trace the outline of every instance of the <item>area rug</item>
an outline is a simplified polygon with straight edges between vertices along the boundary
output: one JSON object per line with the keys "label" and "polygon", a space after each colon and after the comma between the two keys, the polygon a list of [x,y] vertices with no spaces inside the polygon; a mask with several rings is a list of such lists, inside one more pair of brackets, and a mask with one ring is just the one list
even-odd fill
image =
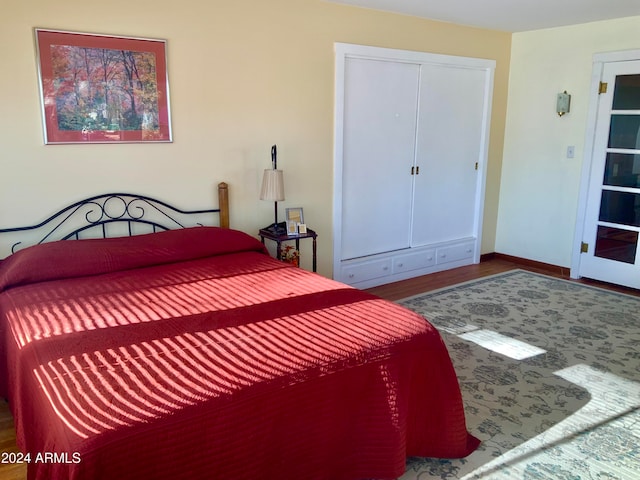
{"label": "area rug", "polygon": [[410,458],[401,480],[449,479],[602,480],[640,479],[640,298],[515,269],[509,272],[422,294],[398,302],[426,317],[442,334],[456,369],[463,396],[469,431],[483,441],[478,450],[466,458],[454,460]]}

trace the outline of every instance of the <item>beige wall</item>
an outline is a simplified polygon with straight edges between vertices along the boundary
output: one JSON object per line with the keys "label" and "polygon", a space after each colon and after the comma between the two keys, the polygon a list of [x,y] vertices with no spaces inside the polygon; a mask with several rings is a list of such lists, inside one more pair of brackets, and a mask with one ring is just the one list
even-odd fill
{"label": "beige wall", "polygon": [[[514,34],[513,40],[507,116],[496,244],[496,251],[565,267],[570,267],[577,211],[581,173],[584,163],[591,161],[583,157],[589,100],[593,57],[594,53],[640,48],[640,17],[629,18]],[[571,112],[561,118],[555,112],[556,94],[565,90],[571,94]],[[571,145],[575,146],[575,159],[566,159],[566,148]]]}
{"label": "beige wall", "polygon": [[[303,206],[307,224],[319,233],[319,271],[331,276],[331,230],[334,57],[334,41],[493,59],[497,61],[482,251],[494,251],[511,35],[337,5],[317,0],[182,0],[88,2],[84,0],[2,0],[0,20],[0,167],[0,227],[36,222],[55,209],[87,195],[112,191],[133,191],[151,195],[185,208],[202,208],[215,203],[214,187],[220,180],[230,183],[233,227],[255,234],[258,228],[272,221],[274,205],[257,199],[262,169],[270,167],[270,146],[276,142],[279,149],[279,167],[285,171],[287,200],[280,204],[283,213],[286,207]],[[167,39],[174,143],[170,144],[78,145],[43,145],[42,130],[33,36],[33,27]],[[304,262],[308,262],[308,248],[305,244]]]}

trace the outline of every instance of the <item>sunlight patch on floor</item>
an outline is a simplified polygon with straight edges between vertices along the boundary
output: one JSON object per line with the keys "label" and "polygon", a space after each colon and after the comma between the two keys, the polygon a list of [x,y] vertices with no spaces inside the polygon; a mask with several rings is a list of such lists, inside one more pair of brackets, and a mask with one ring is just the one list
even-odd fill
{"label": "sunlight patch on floor", "polygon": [[547,352],[540,348],[510,337],[501,334],[491,330],[479,329],[477,330],[461,334],[458,336],[465,340],[473,342],[485,348],[513,359],[517,360],[521,360],[533,357]]}
{"label": "sunlight patch on floor", "polygon": [[555,372],[558,376],[587,390],[591,397],[590,401],[574,414],[526,442],[464,476],[462,480],[530,478],[571,478],[572,464],[587,462],[592,465],[592,471],[601,473],[601,478],[621,480],[632,480],[640,477],[640,384],[636,382],[581,364]]}
{"label": "sunlight patch on floor", "polygon": [[463,320],[435,312],[427,312],[425,316],[437,329],[457,336],[492,351],[516,360],[522,360],[546,353],[546,350],[508,336],[504,335],[492,330],[483,329],[475,325],[470,324]]}

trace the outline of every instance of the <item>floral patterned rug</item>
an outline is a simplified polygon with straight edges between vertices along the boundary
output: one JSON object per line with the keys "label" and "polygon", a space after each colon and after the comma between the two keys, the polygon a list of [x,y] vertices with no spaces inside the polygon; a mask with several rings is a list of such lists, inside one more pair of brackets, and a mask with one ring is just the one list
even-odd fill
{"label": "floral patterned rug", "polygon": [[515,269],[509,272],[419,295],[399,302],[426,317],[442,334],[457,372],[464,399],[468,428],[482,442],[478,450],[466,458],[455,460],[409,458],[403,480],[447,479],[602,480],[640,479],[640,298]]}

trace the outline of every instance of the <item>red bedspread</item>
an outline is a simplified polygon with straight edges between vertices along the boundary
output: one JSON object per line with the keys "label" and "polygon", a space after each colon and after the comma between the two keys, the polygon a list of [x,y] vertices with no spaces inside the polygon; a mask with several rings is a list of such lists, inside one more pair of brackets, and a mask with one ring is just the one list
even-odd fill
{"label": "red bedspread", "polygon": [[404,472],[406,456],[462,457],[472,452],[479,442],[467,433],[458,383],[445,346],[436,330],[424,319],[396,305],[322,277],[271,259],[258,241],[239,232],[205,228],[115,241],[72,241],[25,250],[0,263],[0,373],[14,414],[19,448],[30,454],[29,479],[324,479],[395,478]]}

